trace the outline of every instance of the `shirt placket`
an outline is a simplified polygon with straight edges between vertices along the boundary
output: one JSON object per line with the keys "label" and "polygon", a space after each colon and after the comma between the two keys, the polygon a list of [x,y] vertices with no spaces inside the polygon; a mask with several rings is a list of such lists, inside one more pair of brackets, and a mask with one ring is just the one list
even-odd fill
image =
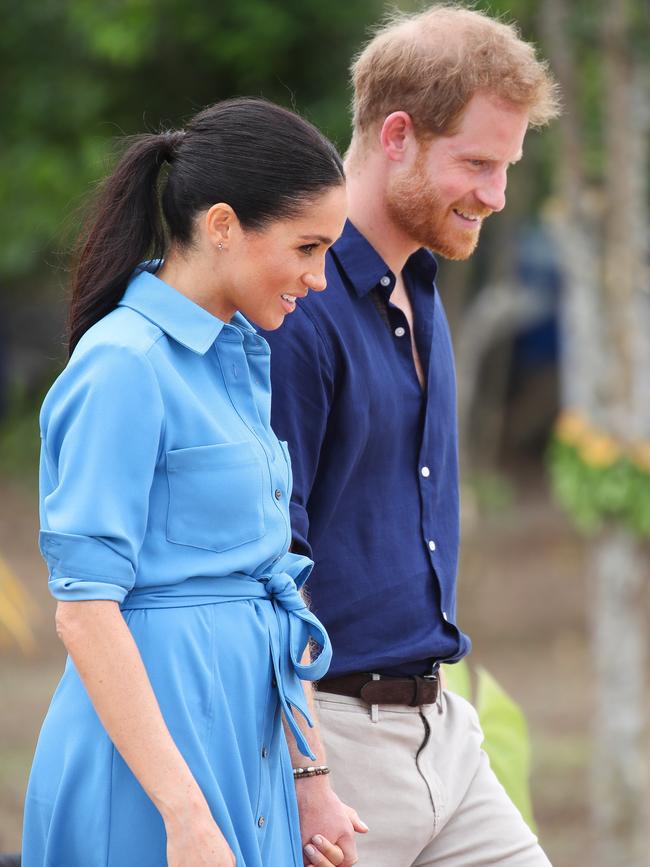
{"label": "shirt placket", "polygon": [[288,482],[289,478],[288,469],[279,444],[269,425],[270,409],[270,394],[262,390],[263,372],[257,369],[269,361],[267,354],[253,348],[248,355],[245,346],[246,340],[255,340],[232,326],[225,326],[221,337],[215,344],[225,383],[231,402],[241,421],[259,446],[267,468],[267,492],[269,496],[264,506],[279,510],[285,525],[285,546],[289,545],[291,534],[288,506],[289,498]]}

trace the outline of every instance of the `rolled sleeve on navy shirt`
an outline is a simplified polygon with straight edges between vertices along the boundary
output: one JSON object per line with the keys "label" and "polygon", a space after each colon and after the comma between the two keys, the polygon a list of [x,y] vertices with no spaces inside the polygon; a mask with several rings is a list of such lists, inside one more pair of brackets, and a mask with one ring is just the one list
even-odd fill
{"label": "rolled sleeve on navy shirt", "polygon": [[455,661],[469,652],[470,641],[456,625],[456,580],[459,540],[459,498],[454,361],[448,325],[435,285],[436,262],[424,249],[410,257],[403,272],[413,308],[416,343],[426,376],[424,393],[416,376],[405,314],[389,301],[396,278],[365,238],[349,222],[328,256],[326,292],[309,294],[279,330],[264,334],[271,347],[272,423],[279,436],[288,441],[295,472],[291,514],[294,546],[311,554],[316,563],[310,582],[311,607],[328,628],[335,651],[330,676],[356,671],[423,674],[437,660]]}

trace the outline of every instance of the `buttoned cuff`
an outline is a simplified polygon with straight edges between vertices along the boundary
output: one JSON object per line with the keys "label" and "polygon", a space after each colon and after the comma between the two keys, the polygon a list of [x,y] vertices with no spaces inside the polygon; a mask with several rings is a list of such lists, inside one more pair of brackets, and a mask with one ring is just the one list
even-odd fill
{"label": "buttoned cuff", "polygon": [[39,547],[48,567],[50,592],[57,599],[63,601],[106,600],[122,602],[135,583],[135,571],[132,563],[101,540],[91,537],[45,531],[41,531],[39,538]]}

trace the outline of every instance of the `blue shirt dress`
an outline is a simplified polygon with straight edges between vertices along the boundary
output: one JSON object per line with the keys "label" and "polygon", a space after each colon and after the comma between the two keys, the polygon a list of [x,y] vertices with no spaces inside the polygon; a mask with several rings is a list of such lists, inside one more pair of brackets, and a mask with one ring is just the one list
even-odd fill
{"label": "blue shirt dress", "polygon": [[[289,553],[291,470],[286,444],[277,439],[270,426],[269,347],[239,313],[226,324],[144,269],[135,275],[118,307],[86,332],[46,398],[41,412],[41,550],[49,568],[49,589],[57,600],[113,600],[119,604],[139,649],[169,730],[202,790],[241,867],[300,867],[303,863],[293,778],[281,718],[284,713],[303,753],[313,758],[294,720],[294,710],[308,716],[301,679],[315,680],[326,672],[332,650],[325,632],[297,592],[312,568],[310,559]],[[162,818],[104,731],[70,658],[41,730],[26,797],[22,867],[160,867],[166,863],[166,838]],[[310,636],[323,648],[315,661],[302,666],[300,659]]]}

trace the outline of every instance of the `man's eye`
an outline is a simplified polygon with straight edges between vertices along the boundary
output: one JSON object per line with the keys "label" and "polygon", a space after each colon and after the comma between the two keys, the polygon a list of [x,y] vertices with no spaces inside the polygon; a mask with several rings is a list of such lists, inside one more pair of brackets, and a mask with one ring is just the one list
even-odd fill
{"label": "man's eye", "polygon": [[482,168],[480,167],[484,167],[487,163],[487,160],[475,159],[470,159],[469,162],[472,166]]}

